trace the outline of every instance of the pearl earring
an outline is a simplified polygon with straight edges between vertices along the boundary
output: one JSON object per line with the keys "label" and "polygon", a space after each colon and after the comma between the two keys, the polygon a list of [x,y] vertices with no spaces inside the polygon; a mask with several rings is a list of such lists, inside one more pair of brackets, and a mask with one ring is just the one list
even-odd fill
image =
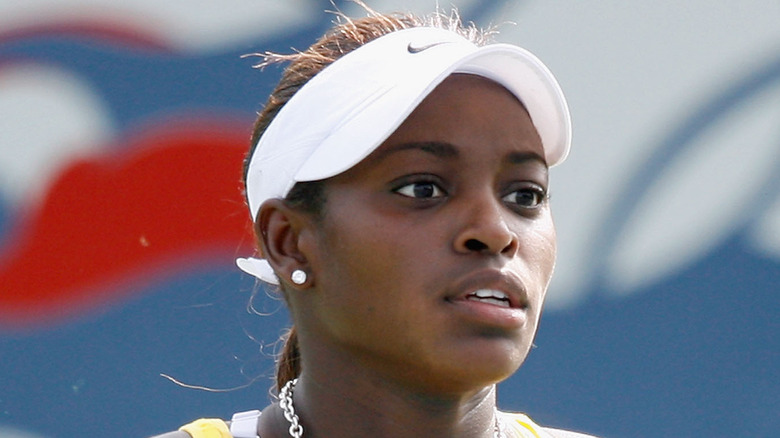
{"label": "pearl earring", "polygon": [[297,285],[301,285],[305,283],[307,279],[307,275],[303,270],[297,269],[292,272],[291,278],[292,282]]}

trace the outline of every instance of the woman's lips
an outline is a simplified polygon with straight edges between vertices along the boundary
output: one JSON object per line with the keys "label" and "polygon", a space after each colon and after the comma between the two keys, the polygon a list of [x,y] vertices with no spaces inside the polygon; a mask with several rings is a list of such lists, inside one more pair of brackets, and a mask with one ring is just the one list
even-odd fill
{"label": "woman's lips", "polygon": [[447,300],[460,320],[480,326],[512,330],[521,328],[526,324],[528,317],[525,307],[512,307],[505,293],[493,290],[483,289],[457,299]]}
{"label": "woman's lips", "polygon": [[529,303],[527,292],[523,283],[516,275],[509,271],[494,269],[488,269],[474,272],[455,281],[445,296],[448,301],[467,301],[486,304],[515,309],[526,309]]}
{"label": "woman's lips", "polygon": [[505,329],[518,329],[525,325],[528,319],[527,311],[529,303],[526,291],[522,282],[513,274],[505,271],[495,270],[483,270],[468,275],[455,282],[446,298],[447,302],[455,306],[451,307],[465,320],[483,326],[490,326]]}

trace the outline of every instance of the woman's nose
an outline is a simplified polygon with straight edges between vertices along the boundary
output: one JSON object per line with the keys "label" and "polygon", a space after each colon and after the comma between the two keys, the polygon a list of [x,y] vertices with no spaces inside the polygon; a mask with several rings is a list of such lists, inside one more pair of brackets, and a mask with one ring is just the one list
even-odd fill
{"label": "woman's nose", "polygon": [[462,223],[454,242],[455,250],[462,253],[474,253],[499,254],[512,258],[516,253],[519,246],[518,236],[509,226],[507,219],[513,213],[508,211],[497,197],[491,193],[489,198],[483,196],[479,199],[464,200],[463,204]]}

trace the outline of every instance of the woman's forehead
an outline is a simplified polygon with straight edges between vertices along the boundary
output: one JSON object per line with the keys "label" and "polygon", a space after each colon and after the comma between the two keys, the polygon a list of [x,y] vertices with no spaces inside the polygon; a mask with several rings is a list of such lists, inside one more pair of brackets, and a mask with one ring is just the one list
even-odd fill
{"label": "woman's forehead", "polygon": [[354,166],[359,169],[373,166],[392,157],[400,157],[405,160],[436,160],[453,162],[464,161],[466,165],[484,159],[491,159],[503,165],[532,164],[547,169],[544,151],[539,135],[524,107],[516,97],[500,85],[487,79],[470,75],[452,75],[439,85],[378,148]]}
{"label": "woman's forehead", "polygon": [[546,164],[544,150],[540,136],[524,105],[510,92],[501,85],[482,77],[465,74],[455,74],[448,77],[427,96],[404,121],[379,147],[373,154],[381,155],[394,148],[408,148],[412,145],[440,156],[457,154],[459,150],[471,143],[479,143],[483,148],[475,152],[489,152],[490,146],[511,146],[518,152],[534,152]]}

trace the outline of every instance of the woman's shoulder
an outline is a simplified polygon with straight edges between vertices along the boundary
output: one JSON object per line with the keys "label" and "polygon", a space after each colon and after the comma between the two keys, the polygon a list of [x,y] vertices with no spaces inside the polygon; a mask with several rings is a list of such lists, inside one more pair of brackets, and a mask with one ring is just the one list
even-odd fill
{"label": "woman's shoulder", "polygon": [[562,438],[596,438],[596,437],[576,432],[569,431],[544,427],[538,425],[526,415],[521,413],[503,413],[502,418],[507,425],[520,436],[523,437]]}
{"label": "woman's shoulder", "polygon": [[258,421],[261,415],[261,411],[257,410],[235,413],[229,422],[219,419],[207,418],[209,419],[200,419],[183,426],[177,431],[158,435],[151,438],[257,438],[257,429]]}
{"label": "woman's shoulder", "polygon": [[594,436],[576,432],[558,429],[546,428],[542,428],[554,438],[597,438]]}
{"label": "woman's shoulder", "polygon": [[229,423],[219,419],[208,418],[206,419],[199,419],[183,426],[177,431],[165,433],[151,438],[235,438],[231,432]]}

